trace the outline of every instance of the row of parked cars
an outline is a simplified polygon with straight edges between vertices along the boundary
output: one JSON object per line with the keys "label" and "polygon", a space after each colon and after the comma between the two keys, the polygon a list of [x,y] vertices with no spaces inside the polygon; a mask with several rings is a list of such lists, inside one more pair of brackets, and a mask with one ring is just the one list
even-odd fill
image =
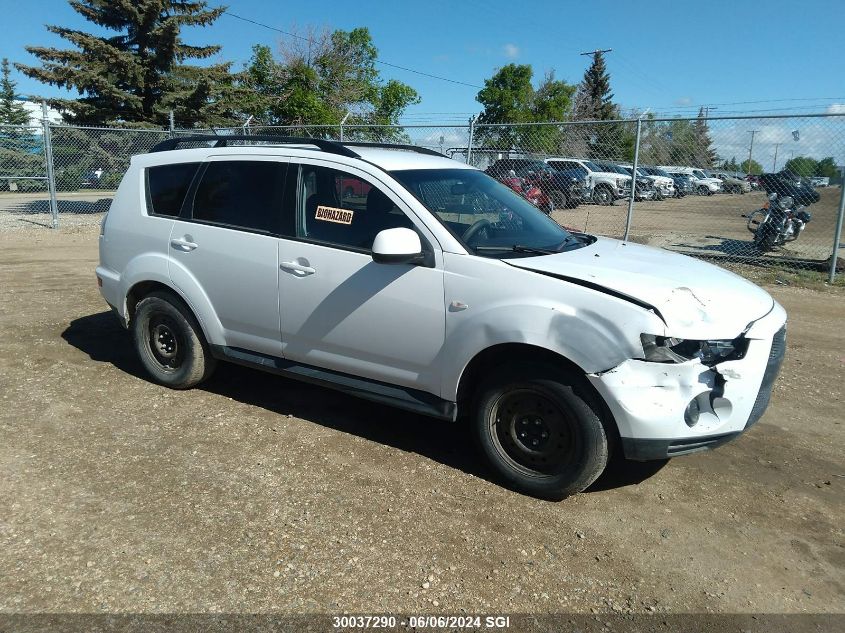
{"label": "row of parked cars", "polygon": [[[562,157],[542,158],[503,158],[497,160],[485,171],[515,189],[518,182],[525,192],[532,188],[551,192],[542,200],[550,208],[573,207],[585,202],[607,205],[631,195],[634,165],[609,161]],[[737,178],[725,172],[714,172],[686,166],[661,166],[637,165],[635,200],[660,200],[692,194],[701,195],[712,195],[716,193],[734,193],[745,194],[753,189],[752,183],[745,179]]]}

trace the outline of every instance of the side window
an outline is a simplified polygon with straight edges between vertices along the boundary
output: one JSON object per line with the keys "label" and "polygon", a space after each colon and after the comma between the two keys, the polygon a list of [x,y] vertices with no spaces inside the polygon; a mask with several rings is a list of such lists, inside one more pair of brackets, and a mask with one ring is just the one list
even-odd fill
{"label": "side window", "polygon": [[302,165],[300,183],[298,237],[340,246],[366,250],[370,250],[376,234],[384,229],[401,227],[413,228],[412,222],[384,193],[363,179],[341,171],[320,166]]}
{"label": "side window", "polygon": [[200,163],[180,163],[146,168],[147,209],[150,214],[166,216],[176,216],[180,213],[185,197],[198,167]]}
{"label": "side window", "polygon": [[206,222],[276,234],[281,233],[284,185],[287,163],[273,161],[215,161],[208,164],[194,196],[192,218]]}

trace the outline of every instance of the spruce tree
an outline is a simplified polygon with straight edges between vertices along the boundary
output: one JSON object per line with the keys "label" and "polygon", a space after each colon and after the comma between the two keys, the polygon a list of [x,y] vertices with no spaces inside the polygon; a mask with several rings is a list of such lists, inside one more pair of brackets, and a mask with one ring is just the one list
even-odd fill
{"label": "spruce tree", "polygon": [[[613,94],[610,87],[610,78],[602,52],[595,52],[593,56],[593,62],[586,71],[575,97],[573,118],[577,120],[611,121],[620,117],[618,106],[613,103]],[[626,137],[624,128],[615,122],[605,124],[597,124],[591,129],[582,128],[581,133],[585,138],[589,157],[600,159],[615,159],[628,158],[631,142]]]}
{"label": "spruce tree", "polygon": [[213,118],[221,115],[220,93],[231,86],[228,63],[200,66],[185,64],[184,60],[209,58],[219,52],[220,46],[191,46],[181,40],[180,31],[183,26],[210,26],[226,8],[208,8],[206,0],[69,0],[71,7],[92,23],[116,33],[109,36],[100,36],[60,26],[46,27],[75,46],[69,49],[29,46],[26,50],[41,60],[41,66],[15,65],[25,74],[44,83],[78,91],[82,96],[78,99],[50,99],[49,103],[61,111],[69,122],[86,125],[123,124],[166,124],[171,109],[177,113],[177,123],[186,126],[214,123]]}
{"label": "spruce tree", "polygon": [[693,125],[694,144],[692,157],[694,166],[704,168],[712,168],[718,159],[718,155],[713,146],[703,108],[701,108],[697,118]]}
{"label": "spruce tree", "polygon": [[16,82],[11,80],[9,63],[8,59],[3,58],[0,67],[0,124],[5,125],[25,125],[29,123],[29,115],[21,102],[17,100],[16,87]]}

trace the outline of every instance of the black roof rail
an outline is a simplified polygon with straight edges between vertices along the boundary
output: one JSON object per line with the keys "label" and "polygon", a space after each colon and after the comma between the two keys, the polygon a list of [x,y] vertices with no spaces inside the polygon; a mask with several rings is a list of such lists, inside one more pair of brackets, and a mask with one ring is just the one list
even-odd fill
{"label": "black roof rail", "polygon": [[328,140],[312,138],[268,135],[191,135],[168,139],[157,144],[149,150],[149,153],[176,150],[180,144],[203,142],[214,142],[213,148],[226,147],[229,141],[256,141],[280,144],[313,145],[323,151],[352,158],[360,158],[359,154],[349,149],[340,143]]}
{"label": "black roof rail", "polygon": [[428,148],[407,144],[386,143],[376,142],[343,142],[343,145],[350,146],[395,149],[399,149],[429,155],[447,158],[444,154]]}

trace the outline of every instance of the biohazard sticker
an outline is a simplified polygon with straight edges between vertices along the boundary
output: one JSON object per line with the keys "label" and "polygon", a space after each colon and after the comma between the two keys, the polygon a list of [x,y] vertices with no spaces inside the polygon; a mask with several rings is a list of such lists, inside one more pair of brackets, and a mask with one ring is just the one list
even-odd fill
{"label": "biohazard sticker", "polygon": [[316,210],[315,219],[318,220],[342,224],[349,225],[352,221],[354,212],[350,210],[325,206],[318,206]]}

